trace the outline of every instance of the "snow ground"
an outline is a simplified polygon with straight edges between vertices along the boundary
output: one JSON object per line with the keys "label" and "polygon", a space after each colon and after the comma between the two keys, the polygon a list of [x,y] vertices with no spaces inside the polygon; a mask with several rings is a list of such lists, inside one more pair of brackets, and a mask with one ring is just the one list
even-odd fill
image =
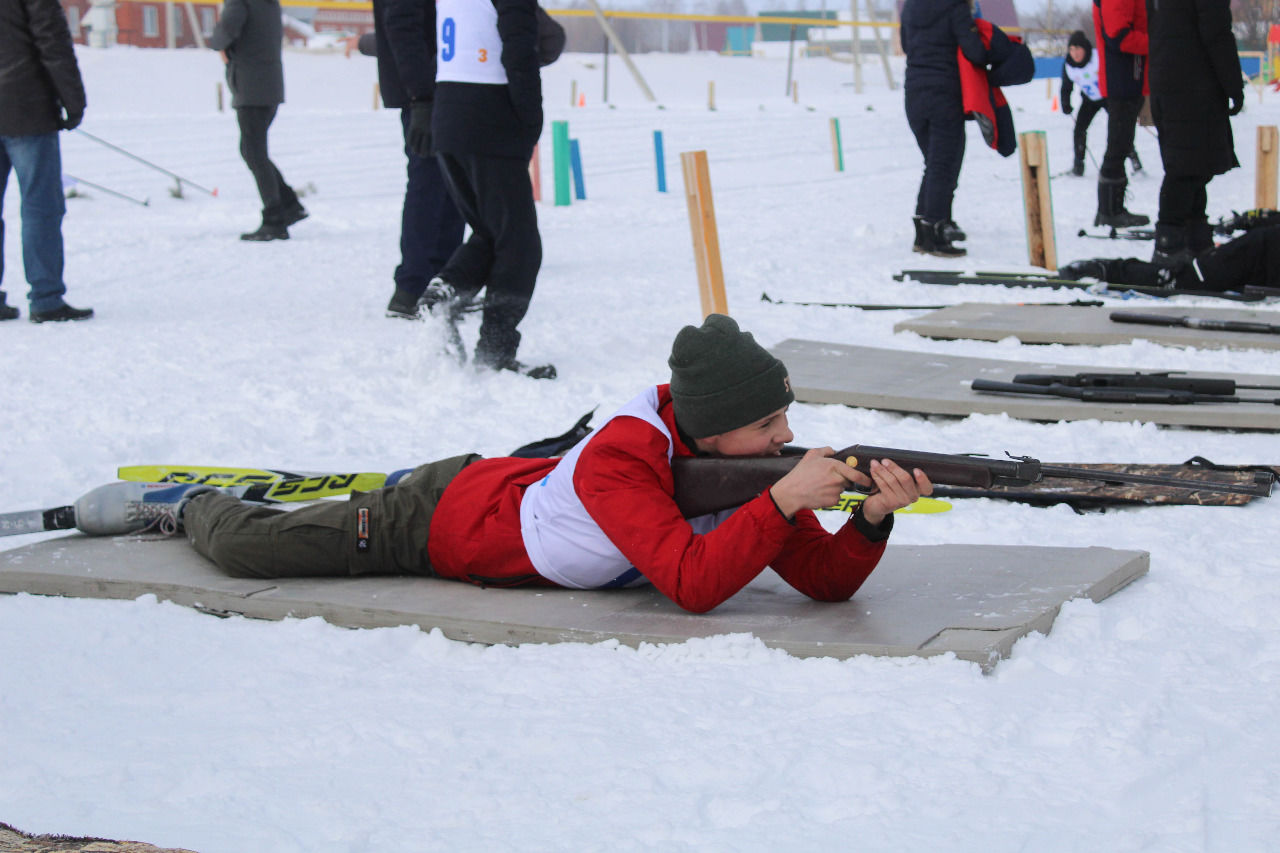
{"label": "snow ground", "polygon": [[[611,643],[481,648],[410,629],[347,631],[313,620],[270,623],[217,619],[167,604],[0,596],[0,821],[31,831],[133,838],[210,853],[229,851],[504,850],[1271,850],[1280,829],[1280,732],[1273,715],[1280,695],[1280,575],[1274,507],[1136,509],[1089,515],[971,500],[942,515],[902,518],[894,542],[1102,545],[1151,551],[1151,575],[1102,603],[1068,603],[1050,635],[1026,637],[990,677],[955,659],[795,660],[744,635],[634,650]],[[604,413],[663,376],[670,338],[700,317],[678,152],[702,148],[709,154],[730,311],[766,345],[798,336],[903,349],[1018,358],[1018,343],[933,342],[891,330],[907,313],[763,305],[759,298],[908,303],[1056,300],[1061,294],[894,283],[894,270],[930,264],[908,250],[920,157],[877,61],[865,63],[866,92],[854,94],[849,66],[811,58],[797,62],[800,103],[785,97],[786,61],[647,55],[635,59],[662,103],[647,104],[615,56],[609,63],[610,106],[601,104],[601,57],[568,54],[543,75],[548,121],[566,120],[582,147],[589,201],[539,209],[546,256],[520,355],[559,366],[557,382],[480,376],[441,362],[431,328],[383,318],[397,252],[403,166],[396,113],[370,109],[375,69],[369,58],[287,53],[288,99],[272,131],[272,156],[313,212],[286,244],[242,244],[235,237],[256,224],[257,194],[238,155],[235,118],[214,108],[221,64],[211,52],[115,49],[79,52],[90,101],[84,129],[213,189],[172,198],[166,178],[75,133],[62,136],[66,172],[151,201],[145,208],[95,192],[70,202],[65,228],[70,302],[98,310],[93,322],[60,326],[4,323],[0,512],[67,503],[129,463],[174,462],[388,470],[470,449],[492,456],[565,428],[592,406]],[[1058,461],[1180,461],[1197,453],[1223,463],[1278,462],[1277,437],[1098,422],[1039,424],[998,417],[934,420],[843,407],[795,405],[791,420],[801,444],[868,443],[952,452],[1009,450]],[[969,234],[970,268],[1026,267],[1018,162],[987,151],[972,131],[955,214]],[[1278,373],[1274,353],[1176,350],[1139,342],[1121,347],[1039,347],[1035,357],[1088,365]],[[1280,101],[1253,93],[1234,125],[1242,167],[1210,185],[1211,217],[1253,206],[1254,127],[1280,123]],[[1058,178],[1053,187],[1060,259],[1147,249],[1074,237],[1095,209],[1094,181]],[[1070,120],[1050,111],[1044,82],[1009,91],[1019,130],[1045,129],[1056,168],[1070,164]],[[1137,143],[1148,172],[1133,180],[1131,209],[1154,215],[1160,169],[1155,137],[1140,128]],[[23,306],[16,190],[8,192],[7,293]],[[664,131],[669,194],[655,192],[652,131]],[[841,119],[846,172],[833,171],[827,120]],[[551,199],[551,156],[542,151],[543,197]],[[716,112],[706,110],[707,81],[716,81]],[[1090,144],[1100,157],[1104,131],[1099,119]],[[588,104],[569,108],[573,80]]]}

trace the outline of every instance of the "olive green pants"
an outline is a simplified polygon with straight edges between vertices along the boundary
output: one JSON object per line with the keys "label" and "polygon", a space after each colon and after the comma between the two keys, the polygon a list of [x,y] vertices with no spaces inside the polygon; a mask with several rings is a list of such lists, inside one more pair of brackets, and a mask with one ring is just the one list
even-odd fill
{"label": "olive green pants", "polygon": [[422,465],[394,486],[352,495],[349,501],[322,501],[291,511],[245,503],[221,492],[195,497],[183,511],[183,527],[194,548],[230,576],[259,578],[385,574],[432,575],[427,546],[431,518],[445,488],[466,465],[481,458],[473,453]]}

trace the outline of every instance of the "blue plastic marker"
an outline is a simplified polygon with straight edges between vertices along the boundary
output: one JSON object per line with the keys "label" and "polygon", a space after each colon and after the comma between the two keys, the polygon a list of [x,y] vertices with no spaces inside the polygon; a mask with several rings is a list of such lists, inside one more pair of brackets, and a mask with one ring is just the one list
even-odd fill
{"label": "blue plastic marker", "polygon": [[577,139],[570,139],[570,152],[571,166],[576,198],[580,200],[585,200],[586,196],[579,142]]}
{"label": "blue plastic marker", "polygon": [[663,133],[659,130],[655,130],[653,134],[656,165],[657,183],[657,188],[659,192],[667,192],[665,169],[665,162],[663,144]]}

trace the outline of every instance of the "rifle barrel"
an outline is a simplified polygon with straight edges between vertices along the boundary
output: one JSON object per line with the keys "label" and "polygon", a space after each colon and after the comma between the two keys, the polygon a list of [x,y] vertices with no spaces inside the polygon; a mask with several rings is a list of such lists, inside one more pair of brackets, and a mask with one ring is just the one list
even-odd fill
{"label": "rifle barrel", "polygon": [[1280,334],[1280,324],[1238,320],[1223,320],[1183,315],[1179,316],[1120,311],[1112,311],[1109,318],[1114,322],[1162,326],[1183,327],[1202,330],[1223,331],[1247,333]]}
{"label": "rifle barrel", "polygon": [[1059,384],[1071,387],[1102,388],[1148,388],[1183,391],[1220,396],[1233,396],[1239,387],[1234,380],[1202,377],[1190,377],[1168,373],[1123,373],[1083,372],[1069,375],[1035,374],[1016,374],[1012,380],[1016,383],[1042,385]]}

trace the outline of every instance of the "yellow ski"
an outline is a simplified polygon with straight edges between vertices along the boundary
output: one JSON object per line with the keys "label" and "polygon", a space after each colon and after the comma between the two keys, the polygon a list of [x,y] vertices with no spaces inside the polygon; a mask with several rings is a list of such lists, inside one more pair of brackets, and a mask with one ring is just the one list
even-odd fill
{"label": "yellow ski", "polygon": [[[903,514],[933,514],[949,511],[953,505],[945,501],[928,497],[919,497],[915,502],[908,506],[897,510],[896,513]],[[852,512],[861,501],[865,500],[866,495],[857,493],[845,493],[835,505],[824,509],[833,511]]]}
{"label": "yellow ski", "polygon": [[273,501],[306,501],[380,488],[386,483],[387,475],[383,473],[329,473],[221,466],[137,465],[118,468],[117,477],[126,481],[168,483],[198,483],[216,486],[265,486],[260,497]]}

